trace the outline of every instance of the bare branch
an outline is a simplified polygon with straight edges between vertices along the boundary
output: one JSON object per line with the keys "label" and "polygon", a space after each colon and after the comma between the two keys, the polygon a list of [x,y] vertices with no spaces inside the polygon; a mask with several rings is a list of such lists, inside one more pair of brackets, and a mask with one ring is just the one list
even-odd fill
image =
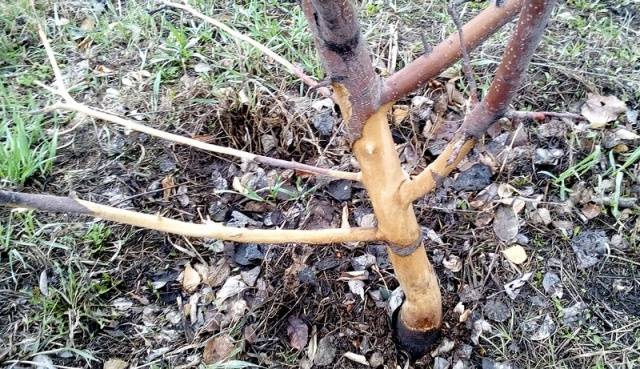
{"label": "bare branch", "polygon": [[422,172],[411,180],[402,184],[401,193],[404,202],[409,203],[431,191],[437,186],[439,179],[447,176],[469,152],[479,137],[497,120],[504,116],[524,77],[527,67],[540,40],[556,0],[527,0],[522,8],[516,29],[507,46],[498,69],[486,96],[465,118],[463,123],[443,152]]}
{"label": "bare branch", "polygon": [[204,14],[192,7],[186,4],[182,4],[164,0],[161,2],[167,6],[183,10],[204,21],[211,24],[227,33],[236,39],[247,43],[253,46],[286,68],[291,73],[299,78],[306,84],[323,95],[327,97],[331,95],[329,88],[318,86],[318,82],[308,75],[300,68],[294,65],[290,62],[267,47],[246,35],[243,34],[221,22]]}
{"label": "bare branch", "polygon": [[527,111],[508,111],[504,116],[511,119],[526,119],[542,121],[549,117],[560,118],[564,118],[576,120],[585,120],[586,118],[579,114],[564,112],[535,111],[531,112]]}
{"label": "bare branch", "polygon": [[[397,100],[423,85],[461,58],[460,36],[456,33],[451,35],[432,49],[429,53],[421,56],[386,79],[380,102],[382,104]],[[499,7],[492,5],[480,13],[462,27],[465,37],[465,45],[468,50],[472,50],[493,34],[516,16],[521,7],[524,0],[510,0]]]}
{"label": "bare branch", "polygon": [[215,223],[205,224],[199,224],[184,222],[156,215],[146,214],[103,205],[70,197],[63,197],[47,195],[36,195],[0,190],[0,205],[5,206],[27,208],[45,211],[72,214],[88,215],[93,217],[153,230],[192,237],[198,237],[250,243],[261,243],[282,244],[295,243],[318,244],[328,244],[348,242],[366,242],[380,240],[377,229],[373,228],[348,228],[313,230],[289,230],[277,229],[267,230],[230,227]]}
{"label": "bare branch", "polygon": [[246,160],[271,166],[297,170],[305,172],[337,178],[357,181],[361,178],[359,173],[348,172],[330,169],[321,168],[310,165],[295,162],[272,158],[218,145],[209,144],[201,141],[152,128],[145,125],[94,109],[76,101],[68,92],[63,82],[62,75],[46,35],[39,24],[39,34],[48,58],[56,77],[57,90],[40,85],[51,92],[59,95],[66,101],[62,103],[56,103],[44,109],[51,110],[61,109],[78,112],[94,118],[120,125],[127,129],[144,133],[170,141],[198,148],[207,151],[225,155],[234,156]]}
{"label": "bare branch", "polygon": [[460,18],[456,8],[457,2],[454,0],[448,4],[448,10],[458,31],[459,40],[463,63],[463,70],[468,86],[469,94],[471,102],[471,106],[475,106],[478,102],[477,87],[472,69],[469,55],[464,39],[464,32]]}
{"label": "bare branch", "polygon": [[211,144],[191,138],[167,132],[147,126],[131,120],[125,119],[115,115],[96,110],[75,101],[70,102],[53,104],[48,110],[59,109],[78,112],[97,119],[117,124],[127,129],[148,134],[169,141],[186,145],[219,154],[232,156],[262,164],[288,169],[292,169],[315,174],[357,181],[361,178],[359,173],[348,172],[317,167],[305,164],[268,157],[247,152],[227,147]]}

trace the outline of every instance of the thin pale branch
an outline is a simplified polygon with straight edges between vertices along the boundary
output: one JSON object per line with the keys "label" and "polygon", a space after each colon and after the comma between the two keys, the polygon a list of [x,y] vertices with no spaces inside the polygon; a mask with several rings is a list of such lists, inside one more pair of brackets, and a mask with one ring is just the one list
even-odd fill
{"label": "thin pale branch", "polygon": [[[432,49],[429,53],[421,56],[386,79],[380,102],[382,104],[394,101],[422,86],[461,58],[460,36],[456,33],[451,35]],[[516,16],[521,7],[524,0],[509,0],[499,7],[492,5],[481,12],[462,27],[464,34],[465,45],[467,50],[472,50],[493,34]]]}
{"label": "thin pale branch", "polygon": [[542,121],[548,117],[559,118],[564,118],[576,120],[585,120],[586,118],[579,114],[564,112],[535,111],[532,112],[528,111],[508,111],[504,116],[511,119],[526,119]]}
{"label": "thin pale branch", "polygon": [[247,43],[251,45],[283,66],[291,73],[302,80],[307,85],[320,93],[324,96],[331,96],[330,90],[326,87],[318,86],[318,82],[308,75],[300,68],[294,65],[283,57],[279,55],[272,50],[248,36],[243,34],[219,21],[202,13],[189,5],[185,3],[184,4],[163,0],[162,3],[167,6],[183,10],[204,21],[211,24],[225,32],[237,40]]}
{"label": "thin pale branch", "polygon": [[39,34],[55,76],[57,89],[38,84],[51,92],[60,95],[66,102],[56,103],[44,109],[53,110],[60,109],[78,112],[94,118],[120,125],[127,129],[144,133],[170,141],[198,148],[207,151],[219,154],[232,156],[262,164],[281,168],[290,169],[337,178],[360,181],[360,173],[356,173],[322,168],[310,165],[268,157],[222,146],[207,143],[194,139],[170,133],[149,127],[143,124],[94,109],[76,101],[68,92],[64,83],[60,69],[46,35],[39,24]]}
{"label": "thin pale branch", "polygon": [[469,54],[464,39],[464,32],[460,17],[456,8],[458,2],[454,0],[449,3],[448,10],[458,31],[459,42],[462,56],[463,68],[463,72],[468,85],[469,94],[472,107],[478,102],[477,87],[472,69]]}
{"label": "thin pale branch", "polygon": [[466,156],[480,136],[496,121],[504,116],[524,77],[529,63],[542,35],[556,0],[527,0],[522,8],[516,29],[506,48],[495,76],[484,99],[466,116],[463,123],[443,152],[422,172],[411,180],[404,182],[400,190],[404,202],[409,203],[430,192],[448,175],[455,169],[460,161]]}
{"label": "thin pale branch", "polygon": [[322,244],[329,244],[351,242],[363,242],[376,241],[380,239],[377,230],[373,228],[348,228],[313,230],[291,230],[275,229],[267,230],[230,227],[215,223],[199,224],[184,222],[156,215],[140,213],[99,204],[70,197],[65,197],[46,195],[36,195],[0,190],[0,205],[3,206],[34,209],[44,211],[84,215],[153,230],[186,236],[208,238],[249,243],[287,244],[291,243]]}
{"label": "thin pale branch", "polygon": [[78,112],[97,119],[117,124],[129,130],[140,132],[169,141],[190,146],[207,151],[219,154],[233,156],[245,160],[276,167],[291,169],[337,178],[357,181],[361,178],[359,173],[348,172],[317,167],[300,163],[278,159],[251,153],[227,147],[211,144],[191,138],[171,133],[150,127],[143,124],[108,113],[102,112],[79,103],[75,101],[70,102],[52,104],[47,110],[61,109]]}

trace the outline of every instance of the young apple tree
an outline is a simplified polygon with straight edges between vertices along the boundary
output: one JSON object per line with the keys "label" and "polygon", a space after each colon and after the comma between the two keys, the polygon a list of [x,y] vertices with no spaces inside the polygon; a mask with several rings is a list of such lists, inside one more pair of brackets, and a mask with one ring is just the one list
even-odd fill
{"label": "young apple tree", "polygon": [[[449,8],[459,31],[385,80],[377,75],[371,62],[372,57],[357,17],[357,10],[349,0],[303,0],[301,5],[315,39],[315,44],[328,78],[319,83],[304,74],[300,69],[262,45],[185,4],[163,1],[166,6],[182,9],[224,30],[241,41],[248,42],[272,57],[314,90],[331,96],[339,107],[355,157],[360,165],[361,173],[351,173],[266,157],[234,149],[205,143],[191,138],[169,133],[89,107],[78,102],[68,92],[44,31],[39,29],[40,36],[55,75],[54,87],[40,85],[63,99],[46,109],[72,111],[181,144],[270,166],[294,169],[318,175],[360,181],[368,193],[377,221],[376,228],[349,228],[314,230],[257,229],[237,228],[210,222],[201,224],[187,223],[156,215],[140,213],[85,201],[73,196],[68,197],[0,191],[0,205],[31,208],[45,211],[80,214],[155,230],[194,237],[205,237],[239,242],[278,243],[301,243],[327,245],[345,242],[383,241],[387,244],[389,256],[397,279],[405,294],[405,300],[393,320],[393,329],[398,343],[414,358],[423,355],[438,337],[442,319],[441,295],[436,274],[428,259],[412,203],[432,191],[444,178],[450,174],[492,124],[509,113],[508,108],[518,89],[554,6],[556,0],[508,0],[488,7],[464,26],[460,25],[453,2]],[[404,173],[392,138],[389,122],[389,112],[394,102],[421,87],[460,58],[464,58],[463,69],[470,88],[470,110],[443,152],[420,173],[412,177]],[[516,16],[518,21],[488,90],[482,98],[477,97],[467,53]]]}

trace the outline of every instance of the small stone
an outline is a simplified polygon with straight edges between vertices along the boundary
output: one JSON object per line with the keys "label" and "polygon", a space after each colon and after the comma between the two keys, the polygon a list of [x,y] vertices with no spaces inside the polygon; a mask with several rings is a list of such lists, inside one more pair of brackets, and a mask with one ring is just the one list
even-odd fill
{"label": "small stone", "polygon": [[580,324],[586,319],[586,313],[587,307],[586,303],[582,302],[578,302],[570,307],[562,310],[563,318],[563,324],[571,328],[576,328]]}
{"label": "small stone", "polygon": [[503,322],[510,318],[511,314],[510,310],[506,304],[501,301],[497,300],[489,300],[484,306],[483,311],[485,316],[490,319],[497,322]]}
{"label": "small stone", "polygon": [[562,298],[563,294],[563,289],[560,278],[557,273],[548,272],[544,275],[542,284],[544,289],[546,293],[552,297],[558,298]]}
{"label": "small stone", "polygon": [[239,211],[233,211],[231,214],[231,219],[227,222],[227,226],[240,228],[245,227],[248,225],[255,226],[260,224]]}
{"label": "small stone", "polygon": [[582,232],[571,240],[571,246],[576,256],[578,268],[583,269],[590,267],[598,263],[607,252],[608,244],[609,240],[605,232],[601,230],[588,230]]}
{"label": "small stone", "polygon": [[260,246],[256,244],[237,244],[233,256],[233,260],[238,264],[243,266],[247,266],[256,264],[260,262],[264,259],[264,254]]}
{"label": "small stone", "polygon": [[478,163],[472,166],[467,170],[462,172],[457,176],[453,185],[454,190],[459,191],[479,191],[491,184],[491,179],[492,173],[490,167],[484,164]]}
{"label": "small stone", "polygon": [[357,271],[366,270],[372,265],[376,263],[376,258],[374,255],[370,254],[366,254],[353,258],[351,263],[354,270]]}
{"label": "small stone", "polygon": [[317,129],[321,136],[329,136],[332,134],[336,119],[332,114],[332,111],[329,109],[324,109],[317,114],[311,119],[313,126]]}
{"label": "small stone", "polygon": [[351,199],[352,195],[352,191],[351,182],[347,180],[338,180],[329,183],[326,188],[330,196],[339,201],[346,201]]}
{"label": "small stone", "polygon": [[208,211],[209,215],[214,222],[224,222],[227,218],[229,211],[229,207],[220,201],[217,201],[209,206]]}
{"label": "small stone", "polygon": [[336,355],[336,350],[335,339],[332,335],[327,335],[321,339],[318,343],[316,354],[314,358],[314,364],[318,366],[326,366],[332,364],[334,359]]}
{"label": "small stone", "polygon": [[243,280],[249,287],[254,287],[261,270],[260,266],[257,266],[247,271],[243,271],[240,273]]}
{"label": "small stone", "polygon": [[306,284],[312,285],[314,286],[318,284],[316,274],[312,267],[306,267],[297,273],[298,279],[301,283]]}
{"label": "small stone", "polygon": [[434,361],[433,369],[448,369],[448,368],[450,365],[449,361],[441,357],[436,357],[435,356]]}
{"label": "small stone", "polygon": [[382,354],[378,351],[377,351],[373,353],[369,359],[369,365],[373,368],[379,368],[383,366],[384,364],[384,358]]}
{"label": "small stone", "polygon": [[176,165],[175,162],[170,159],[166,157],[162,158],[160,158],[159,168],[162,173],[166,173],[174,171],[176,169]]}
{"label": "small stone", "polygon": [[318,271],[320,272],[328,270],[333,269],[339,266],[342,263],[336,258],[331,256],[320,260],[314,264],[314,268]]}

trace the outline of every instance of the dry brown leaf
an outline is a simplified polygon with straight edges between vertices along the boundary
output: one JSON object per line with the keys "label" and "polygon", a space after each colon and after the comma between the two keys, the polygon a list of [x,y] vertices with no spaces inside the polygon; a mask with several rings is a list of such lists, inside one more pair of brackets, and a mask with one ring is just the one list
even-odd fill
{"label": "dry brown leaf", "polygon": [[404,120],[407,116],[409,112],[409,108],[405,105],[397,105],[393,107],[393,121],[395,125],[400,125]]}
{"label": "dry brown leaf", "polygon": [[633,140],[640,139],[640,135],[632,131],[622,128],[620,128],[614,132],[615,137],[620,140]]}
{"label": "dry brown leaf", "polygon": [[291,315],[288,320],[287,334],[289,338],[290,345],[294,348],[300,351],[304,349],[307,344],[308,340],[308,332],[309,334],[308,326],[300,319]]}
{"label": "dry brown leaf", "polygon": [[522,246],[518,245],[513,246],[508,248],[502,251],[502,252],[506,259],[515,264],[520,264],[524,263],[527,259],[527,254],[525,250]]}
{"label": "dry brown leaf", "polygon": [[593,203],[587,203],[582,207],[581,211],[586,218],[590,220],[600,215],[601,209],[602,208],[598,205]]}
{"label": "dry brown leaf", "polygon": [[174,176],[169,175],[165,176],[161,182],[161,183],[163,190],[163,194],[164,200],[168,200],[171,196],[172,190],[174,186],[175,188],[175,183],[173,177]]}
{"label": "dry brown leaf", "polygon": [[203,356],[203,363],[208,364],[218,363],[223,361],[229,359],[234,350],[234,344],[232,338],[228,335],[223,335],[208,341],[204,349]]}
{"label": "dry brown leaf", "polygon": [[200,275],[189,263],[185,265],[185,267],[183,274],[182,282],[182,286],[185,291],[189,293],[193,293],[197,288],[201,281]]}
{"label": "dry brown leaf", "polygon": [[222,285],[226,280],[230,273],[230,267],[224,258],[220,258],[216,264],[209,269],[209,273],[204,282],[211,287],[218,287]]}
{"label": "dry brown leaf", "polygon": [[613,95],[607,96],[603,96],[596,94],[589,94],[588,99],[582,107],[581,109],[581,113],[589,122],[592,128],[596,129],[605,127],[607,123],[616,120],[619,114],[627,111],[626,104]]}

